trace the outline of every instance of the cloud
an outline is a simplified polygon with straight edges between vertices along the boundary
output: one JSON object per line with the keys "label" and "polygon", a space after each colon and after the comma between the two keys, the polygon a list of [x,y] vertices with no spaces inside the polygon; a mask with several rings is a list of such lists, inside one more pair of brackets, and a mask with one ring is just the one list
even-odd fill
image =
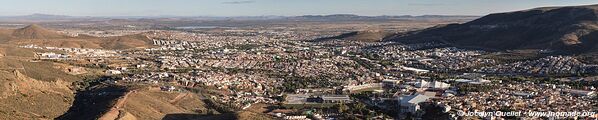
{"label": "cloud", "polygon": [[251,0],[247,0],[245,1],[234,1],[226,2],[222,2],[222,4],[246,4],[255,3],[256,1]]}

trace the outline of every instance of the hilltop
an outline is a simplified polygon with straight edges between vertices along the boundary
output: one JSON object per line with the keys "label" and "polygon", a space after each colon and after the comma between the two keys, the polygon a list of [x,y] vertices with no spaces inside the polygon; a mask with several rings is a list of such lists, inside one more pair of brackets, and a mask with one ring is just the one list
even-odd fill
{"label": "hilltop", "polygon": [[17,29],[13,31],[12,36],[19,39],[60,39],[69,38],[65,35],[63,35],[58,33],[54,31],[49,30],[40,26],[36,24],[32,24],[23,28]]}
{"label": "hilltop", "polygon": [[15,45],[24,45],[33,44],[41,46],[57,47],[74,48],[90,48],[113,49],[124,49],[145,48],[152,47],[151,40],[145,36],[141,34],[127,35],[123,36],[107,37],[96,37],[83,35],[77,36],[68,36],[49,29],[47,29],[39,25],[34,24],[22,28],[16,29],[6,29],[0,30],[0,43],[5,43]]}
{"label": "hilltop", "polygon": [[440,20],[444,19],[461,20],[470,20],[478,17],[480,16],[474,16],[452,15],[431,15],[413,16],[409,15],[397,16],[363,16],[351,14],[332,14],[330,15],[308,15],[298,16],[288,17],[284,17],[284,19],[296,21],[375,21],[396,20],[404,21],[413,20]]}
{"label": "hilltop", "polygon": [[[74,102],[74,105],[63,115],[56,119],[86,119],[93,118],[103,120],[156,120],[160,119],[165,120],[185,120],[208,119],[222,119],[226,120],[231,119],[250,120],[254,119],[267,120],[272,118],[264,116],[266,114],[247,111],[232,112],[230,111],[221,111],[211,103],[205,103],[210,101],[205,98],[200,97],[200,95],[189,91],[179,91],[175,92],[161,91],[159,87],[151,86],[128,86],[106,85],[97,85],[88,90],[77,93],[77,98]],[[107,95],[95,95],[104,93]]]}
{"label": "hilltop", "polygon": [[423,30],[400,34],[395,35],[385,40],[407,43],[432,42],[437,42],[446,43],[457,47],[483,49],[498,50],[539,49],[545,49],[565,53],[585,53],[598,51],[598,5],[589,5],[586,6],[548,7],[511,12],[491,14],[469,22],[461,24],[452,24],[434,27]]}

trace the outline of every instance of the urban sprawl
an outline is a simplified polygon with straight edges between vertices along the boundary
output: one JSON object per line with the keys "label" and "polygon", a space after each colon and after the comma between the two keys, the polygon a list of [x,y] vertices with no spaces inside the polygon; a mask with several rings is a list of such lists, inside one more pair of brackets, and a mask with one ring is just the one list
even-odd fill
{"label": "urban sprawl", "polygon": [[[45,49],[53,52],[40,52],[36,54],[38,60],[65,62],[91,68],[103,68],[106,78],[99,81],[106,84],[125,85],[147,85],[160,87],[162,91],[177,92],[194,90],[202,95],[202,99],[216,100],[222,109],[233,110],[249,109],[255,105],[277,106],[266,113],[279,119],[399,119],[422,118],[470,119],[547,118],[589,118],[595,115],[577,116],[533,116],[521,114],[506,114],[510,112],[597,112],[596,84],[598,65],[588,64],[569,56],[549,55],[536,59],[507,62],[492,57],[507,52],[491,52],[450,47],[440,43],[403,44],[391,42],[365,42],[334,39],[323,41],[307,41],[313,39],[334,36],[346,31],[342,30],[327,31],[295,31],[268,27],[247,29],[238,28],[213,32],[200,32],[185,30],[163,30],[143,31],[155,47],[142,49],[118,50],[75,48],[45,47],[33,45],[24,45],[19,47],[34,49]],[[474,114],[485,112],[498,112],[504,112],[504,116]],[[76,73],[85,68],[70,68],[69,72]],[[83,34],[94,35],[79,31],[74,31],[73,35]],[[548,54],[539,50],[537,54]]]}

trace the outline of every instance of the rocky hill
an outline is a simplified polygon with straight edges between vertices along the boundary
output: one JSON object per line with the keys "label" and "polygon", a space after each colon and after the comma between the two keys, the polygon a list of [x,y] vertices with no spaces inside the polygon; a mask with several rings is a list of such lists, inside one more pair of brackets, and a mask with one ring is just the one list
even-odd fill
{"label": "rocky hill", "polygon": [[166,115],[171,114],[180,114],[184,113],[191,114],[200,114],[207,111],[204,103],[196,94],[188,92],[163,92],[158,89],[156,90],[138,90],[134,92],[130,93],[128,99],[123,103],[121,108],[120,113],[126,112],[130,114],[138,119],[148,120],[153,119],[163,119]]}
{"label": "rocky hill", "polygon": [[469,22],[461,24],[452,24],[430,28],[424,30],[412,32],[391,37],[386,40],[407,43],[430,42],[438,42],[447,43],[458,47],[500,50],[529,49],[545,49],[569,53],[581,53],[594,52],[598,51],[598,5],[589,5],[587,6],[549,7],[512,12],[491,14]]}
{"label": "rocky hill", "polygon": [[[82,93],[77,93],[77,97],[72,108],[67,113],[57,118],[66,120],[75,119],[88,119],[93,118],[101,120],[186,120],[209,119],[240,119],[243,117],[236,116],[240,114],[226,113],[220,113],[214,108],[208,106],[198,94],[190,92],[173,92],[161,91],[159,87],[143,86],[108,86],[98,85],[89,90]],[[244,117],[255,116],[259,114],[246,116]],[[96,95],[98,94],[107,94],[105,95]]]}
{"label": "rocky hill", "polygon": [[52,119],[61,115],[68,110],[74,100],[74,92],[71,88],[71,82],[80,79],[76,76],[68,74],[56,68],[59,63],[43,62],[39,61],[35,62],[29,60],[33,58],[33,51],[4,45],[0,45],[0,108],[0,118],[5,119]]}
{"label": "rocky hill", "polygon": [[34,24],[32,25],[30,25],[23,28],[17,29],[13,31],[12,36],[19,39],[60,39],[69,38],[65,35],[64,35],[57,33],[57,32],[46,29],[38,25]]}
{"label": "rocky hill", "polygon": [[24,45],[33,44],[41,46],[59,47],[74,48],[91,48],[114,49],[122,49],[145,48],[152,47],[151,40],[145,36],[140,34],[122,36],[110,37],[95,37],[82,35],[78,36],[70,36],[64,35],[52,30],[50,30],[34,24],[18,29],[6,29],[0,30],[0,43],[15,45]]}
{"label": "rocky hill", "polygon": [[70,83],[63,81],[55,81],[53,82],[36,80],[28,77],[17,70],[12,71],[0,71],[0,84],[2,85],[0,93],[0,111],[0,118],[7,119],[52,119],[64,113],[70,106],[74,96],[73,91],[69,89]]}

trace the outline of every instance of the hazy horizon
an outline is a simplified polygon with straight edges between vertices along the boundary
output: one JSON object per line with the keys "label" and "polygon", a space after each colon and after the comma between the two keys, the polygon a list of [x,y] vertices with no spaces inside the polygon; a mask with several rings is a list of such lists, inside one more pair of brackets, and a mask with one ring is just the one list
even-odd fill
{"label": "hazy horizon", "polygon": [[474,17],[478,17],[482,15],[441,15],[435,14],[415,15],[368,15],[348,14],[341,14],[343,13],[335,14],[314,14],[294,15],[262,15],[250,16],[248,15],[244,16],[238,15],[240,16],[227,16],[207,15],[188,16],[168,15],[146,15],[148,16],[140,15],[120,16],[80,16],[66,15],[56,14],[36,13],[31,13],[33,14],[19,15],[0,15],[0,17],[18,17],[29,16],[44,15],[55,16],[76,17],[134,17],[164,17],[182,17],[180,18],[189,17],[216,17],[214,18],[223,17],[287,17],[308,16],[319,16],[340,15],[353,15],[370,17],[391,16],[412,16],[416,17],[421,16],[462,16],[466,17],[469,16]]}
{"label": "hazy horizon", "polygon": [[554,6],[571,6],[597,4],[594,0],[580,0],[576,1],[562,0],[545,1],[527,0],[510,0],[502,1],[480,0],[451,0],[443,1],[423,0],[419,1],[397,0],[375,0],[371,1],[351,0],[328,0],[324,1],[310,0],[229,0],[218,1],[210,0],[133,0],[123,1],[113,0],[91,1],[65,0],[20,0],[18,1],[10,1],[0,5],[0,16],[16,16],[36,14],[64,15],[69,16],[92,16],[96,17],[107,16],[208,16],[220,17],[241,16],[290,16],[313,15],[348,14],[352,14],[364,16],[379,16],[386,15],[390,16],[411,15],[417,16],[424,15],[464,15],[479,16],[491,13],[515,11],[539,7]]}

